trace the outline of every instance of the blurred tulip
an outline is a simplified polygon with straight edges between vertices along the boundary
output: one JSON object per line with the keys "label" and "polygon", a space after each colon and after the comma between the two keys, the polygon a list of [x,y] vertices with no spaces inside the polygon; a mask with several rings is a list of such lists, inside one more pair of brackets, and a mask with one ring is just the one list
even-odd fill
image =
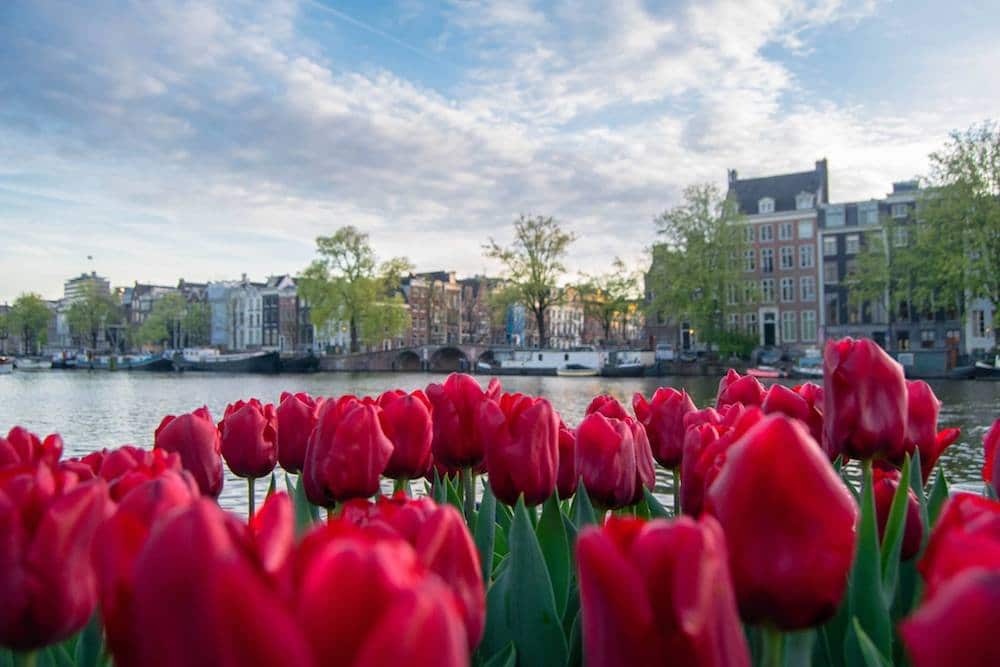
{"label": "blurred tulip", "polygon": [[750,624],[771,624],[786,632],[815,626],[830,618],[839,606],[845,590],[855,551],[858,509],[854,499],[801,422],[779,415],[770,415],[758,423],[729,448],[717,477],[707,486],[705,511],[718,519],[725,533],[732,574],[742,618]]}
{"label": "blurred tulip", "polygon": [[180,456],[183,467],[192,474],[202,494],[214,498],[219,496],[223,487],[223,472],[220,435],[206,406],[192,412],[178,416],[166,416],[154,433],[154,447],[169,452],[177,452]]}
{"label": "blurred tulip", "polygon": [[619,401],[612,396],[606,394],[602,394],[594,397],[586,408],[585,415],[599,413],[609,418],[622,419],[629,417],[628,413]]}
{"label": "blurred tulip", "polygon": [[667,387],[659,387],[648,402],[641,393],[634,394],[632,403],[636,418],[645,428],[655,460],[668,469],[676,468],[681,464],[685,431],[685,416],[696,411],[695,405],[686,392]]}
{"label": "blurred tulip", "polygon": [[[873,467],[873,486],[880,543],[884,536],[885,528],[888,521],[894,496],[897,490],[900,479],[900,472],[894,468]],[[904,561],[911,559],[917,554],[920,548],[923,534],[919,500],[913,490],[909,488],[906,511],[905,526],[900,558]]]}
{"label": "blurred tulip", "polygon": [[485,445],[485,459],[489,483],[494,494],[499,500],[513,506],[523,493],[525,505],[533,506],[544,502],[555,490],[559,461],[559,418],[547,400],[519,394],[503,394],[498,401],[486,400],[481,403],[477,417],[477,430]]}
{"label": "blurred tulip", "polygon": [[611,517],[603,528],[588,527],[580,534],[577,550],[584,650],[588,667],[646,666],[669,665],[681,667],[750,666],[750,657],[736,607],[722,530],[714,519],[707,516],[696,522],[686,516],[672,521],[660,520],[645,522],[638,519]]}
{"label": "blurred tulip", "polygon": [[930,535],[924,554],[918,564],[918,569],[926,582],[925,599],[931,599],[947,582],[963,572],[979,568],[995,569],[1000,562],[1000,502],[967,493],[958,493],[947,500]]}
{"label": "blurred tulip", "polygon": [[146,450],[130,445],[125,445],[115,449],[94,452],[82,458],[66,461],[61,465],[84,464],[92,471],[92,475],[103,479],[108,485],[108,492],[111,500],[118,502],[133,489],[149,480],[169,472],[181,472],[183,468],[179,454],[160,449]]}
{"label": "blurred tulip", "polygon": [[950,428],[937,431],[937,421],[941,403],[925,381],[907,381],[907,425],[904,448],[911,456],[915,450],[919,450],[922,478],[926,485],[935,464],[945,449],[956,441],[961,433],[959,428]]}
{"label": "blurred tulip", "polygon": [[279,405],[276,410],[278,442],[278,461],[282,468],[291,473],[301,472],[305,458],[306,447],[311,433],[316,424],[318,411],[323,399],[316,399],[304,392],[294,394],[282,392]]}
{"label": "blurred tulip", "polygon": [[[803,391],[797,391],[799,387],[792,389],[780,384],[773,384],[766,392],[761,408],[765,414],[772,414],[779,413],[800,420],[808,429],[811,435],[818,443],[823,441],[822,389],[817,392],[810,389]],[[818,392],[819,401],[815,400]],[[815,399],[810,401],[810,396]]]}
{"label": "blurred tulip", "polygon": [[683,417],[683,424],[685,431],[697,425],[706,424],[710,424],[717,425],[723,423],[723,415],[713,407],[708,407],[703,409],[688,413]]}
{"label": "blurred tulip", "polygon": [[78,484],[74,475],[59,476],[46,462],[38,462],[33,469],[18,471],[10,469],[0,476],[0,621],[0,645],[17,651],[31,651],[66,639],[81,629],[91,617],[97,602],[96,577],[90,556],[94,535],[105,517],[107,490],[102,480],[94,480]]}
{"label": "blurred tulip", "polygon": [[422,477],[430,470],[433,432],[430,401],[423,391],[417,390],[410,394],[399,392],[385,392],[377,400],[382,409],[381,422],[384,432],[393,445],[393,451],[383,475],[392,479],[408,480]]}
{"label": "blurred tulip", "polygon": [[716,401],[716,409],[720,409],[735,403],[740,403],[746,406],[758,406],[762,403],[765,393],[763,385],[753,376],[742,376],[733,369],[729,369],[726,375],[720,381]]}
{"label": "blurred tulip", "polygon": [[483,443],[476,430],[476,417],[480,404],[488,398],[498,398],[500,388],[499,382],[494,378],[485,393],[477,381],[469,375],[453,373],[441,384],[431,383],[426,390],[426,394],[433,408],[432,415],[433,430],[432,449],[434,462],[452,470],[477,466],[483,461],[485,453]]}
{"label": "blurred tulip", "polygon": [[264,405],[256,397],[245,402],[241,400],[227,406],[223,419],[218,423],[221,436],[221,454],[235,476],[246,478],[258,478],[268,475],[274,468],[277,462],[278,442],[278,429],[274,406],[270,404]]}
{"label": "blurred tulip", "polygon": [[45,463],[53,467],[59,460],[63,450],[63,442],[59,434],[50,434],[42,440],[36,435],[19,426],[15,426],[10,430],[5,438],[0,435],[0,469],[10,465],[25,465],[34,466],[40,463]]}
{"label": "blurred tulip", "polygon": [[996,636],[996,612],[1000,605],[1000,570],[975,569],[962,573],[943,585],[933,599],[924,602],[916,612],[900,624],[899,633],[910,657],[912,667],[950,667],[955,664],[964,667],[994,667],[1000,664],[1000,644]]}
{"label": "blurred tulip", "polygon": [[651,489],[655,486],[655,472],[652,454],[642,425],[628,417],[624,419],[608,418],[598,412],[586,416],[580,424],[576,433],[576,458],[577,474],[583,479],[587,492],[596,505],[604,509],[614,509],[633,504],[643,497],[643,487]]}
{"label": "blurred tulip", "polygon": [[838,341],[828,341],[824,354],[824,448],[831,459],[840,454],[856,459],[885,458],[895,462],[903,460],[907,420],[907,392],[902,366],[893,359],[872,340],[844,338]]}
{"label": "blurred tulip", "polygon": [[1000,456],[998,456],[998,450],[1000,450],[1000,417],[992,425],[983,438],[984,454],[984,464],[982,472],[983,480],[991,486],[995,495],[1000,496]]}
{"label": "blurred tulip", "polygon": [[128,663],[115,654],[115,666],[172,667],[178,665],[286,665],[294,667],[314,665],[303,631],[280,592],[276,582],[263,568],[249,529],[206,499],[199,499],[189,506],[167,517],[149,537],[136,560],[132,625],[131,632],[141,634],[136,662]]}
{"label": "blurred tulip", "polygon": [[332,508],[336,503],[353,498],[372,496],[379,491],[379,478],[392,454],[393,446],[382,430],[379,413],[381,409],[374,405],[363,403],[351,395],[335,400],[325,401],[318,415],[318,422],[309,439],[304,467],[302,472],[305,491],[310,503]]}
{"label": "blurred tulip", "polygon": [[559,433],[559,465],[557,477],[557,489],[560,499],[568,499],[575,494],[579,478],[577,473],[576,462],[576,436],[575,431],[569,428],[560,420]]}

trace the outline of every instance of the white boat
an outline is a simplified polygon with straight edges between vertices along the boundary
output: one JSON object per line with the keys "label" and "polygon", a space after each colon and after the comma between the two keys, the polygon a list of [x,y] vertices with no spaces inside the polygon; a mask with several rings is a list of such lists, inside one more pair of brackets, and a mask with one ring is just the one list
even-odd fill
{"label": "white boat", "polygon": [[591,348],[580,348],[567,350],[549,349],[493,349],[491,362],[487,371],[477,364],[477,370],[495,375],[560,375],[559,371],[565,369],[573,370],[575,368],[600,369],[605,361],[603,354]]}
{"label": "white boat", "polygon": [[5,374],[11,374],[14,369],[14,359],[7,357],[0,357],[0,375]]}
{"label": "white boat", "polygon": [[14,360],[14,364],[17,370],[21,372],[35,372],[52,370],[52,360],[48,358],[19,357]]}

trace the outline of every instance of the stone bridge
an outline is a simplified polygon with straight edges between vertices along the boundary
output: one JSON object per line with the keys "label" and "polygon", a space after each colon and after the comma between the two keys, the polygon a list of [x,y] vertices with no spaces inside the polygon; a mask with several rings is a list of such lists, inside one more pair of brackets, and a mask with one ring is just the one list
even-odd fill
{"label": "stone bridge", "polygon": [[353,372],[370,371],[410,371],[447,372],[458,371],[473,372],[478,361],[490,352],[490,347],[486,345],[464,344],[448,344],[444,345],[428,345],[371,352],[321,357],[320,370]]}

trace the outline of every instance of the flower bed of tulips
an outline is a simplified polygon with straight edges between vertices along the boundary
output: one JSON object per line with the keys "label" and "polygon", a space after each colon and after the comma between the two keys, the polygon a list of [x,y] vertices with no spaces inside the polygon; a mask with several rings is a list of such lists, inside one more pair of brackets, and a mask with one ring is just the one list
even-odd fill
{"label": "flower bed of tulips", "polygon": [[[284,393],[276,407],[253,399],[230,405],[216,425],[205,408],[161,421],[151,451],[129,446],[64,460],[59,435],[38,437],[16,426],[0,444],[0,665],[424,666],[855,665],[1000,665],[996,613],[1000,606],[999,418],[985,436],[984,494],[951,494],[936,460],[959,432],[937,427],[939,403],[926,383],[905,381],[901,367],[871,341],[846,339],[826,345],[823,385],[769,386],[731,371],[720,383],[716,405],[699,409],[683,391],[662,387],[649,399],[636,394],[631,413],[611,396],[597,396],[576,428],[567,427],[546,399],[504,392],[496,379],[484,391],[472,377],[455,374],[423,391],[326,398]],[[248,481],[249,517],[239,517],[218,507],[224,464]],[[656,463],[674,472],[674,501],[662,504],[652,495]],[[254,479],[269,481],[266,501],[254,509]],[[862,470],[860,486],[844,474],[848,460]],[[395,495],[378,495],[382,478],[395,480]]]}

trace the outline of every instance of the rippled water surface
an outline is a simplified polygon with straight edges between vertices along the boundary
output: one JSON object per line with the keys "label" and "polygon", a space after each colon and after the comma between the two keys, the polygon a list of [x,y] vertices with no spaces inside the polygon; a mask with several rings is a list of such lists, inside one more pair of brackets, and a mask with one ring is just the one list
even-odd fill
{"label": "rippled water surface", "polygon": [[[151,448],[154,431],[164,415],[182,413],[206,404],[217,419],[228,403],[251,396],[276,403],[282,390],[303,391],[318,395],[373,394],[396,387],[412,391],[444,377],[426,374],[331,374],[264,376],[245,375],[125,373],[54,371],[0,376],[0,428],[3,432],[16,423],[40,434],[59,432],[64,438],[67,456],[81,455],[94,450],[129,443]],[[983,454],[981,439],[991,421],[1000,415],[1000,383],[976,381],[930,381],[934,390],[943,403],[939,427],[962,427],[961,439],[946,452],[942,460],[950,481],[976,484],[980,478]],[[718,379],[700,377],[614,378],[504,377],[504,388],[547,397],[570,425],[576,425],[594,394],[610,393],[630,406],[632,393],[639,391],[649,395],[661,384],[686,389],[700,408],[713,402]],[[222,503],[233,510],[245,509],[246,493],[244,481],[227,474]],[[658,469],[658,492],[670,490],[670,473]],[[263,497],[264,483],[259,481],[258,496]]]}

